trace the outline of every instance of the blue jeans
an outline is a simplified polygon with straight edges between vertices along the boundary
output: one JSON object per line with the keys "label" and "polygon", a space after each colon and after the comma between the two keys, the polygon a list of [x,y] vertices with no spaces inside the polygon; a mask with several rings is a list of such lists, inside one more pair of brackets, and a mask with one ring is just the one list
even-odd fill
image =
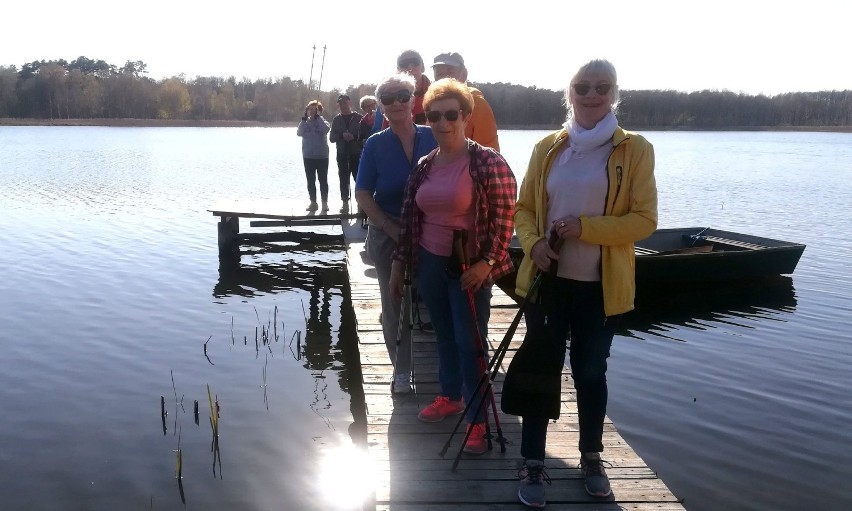
{"label": "blue jeans", "polygon": [[490,315],[491,288],[484,286],[474,294],[474,300],[480,345],[475,342],[468,293],[462,289],[458,278],[448,274],[447,267],[449,257],[439,256],[420,248],[415,278],[420,295],[428,310],[435,331],[438,356],[438,371],[440,394],[454,400],[464,397],[467,404],[474,400],[467,416],[468,422],[472,424],[485,421],[478,405],[482,394],[483,385],[478,396],[473,395],[485,371],[487,364],[487,326]]}
{"label": "blue jeans", "polygon": [[[576,392],[580,434],[578,448],[581,453],[603,451],[602,437],[608,397],[606,377],[607,363],[613,338],[621,316],[605,317],[601,282],[583,282],[553,277],[541,282],[539,303],[529,303],[525,312],[527,322],[543,321],[543,315],[555,326],[552,330],[564,348],[569,340],[568,348],[571,372]],[[521,455],[527,459],[544,460],[548,419],[544,417],[523,416],[522,421],[522,434]]]}

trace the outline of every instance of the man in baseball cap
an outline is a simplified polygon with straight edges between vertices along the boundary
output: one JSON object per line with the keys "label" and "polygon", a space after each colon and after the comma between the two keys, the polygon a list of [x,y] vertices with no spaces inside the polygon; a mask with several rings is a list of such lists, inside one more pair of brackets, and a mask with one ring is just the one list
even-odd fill
{"label": "man in baseball cap", "polygon": [[339,184],[342,203],[341,213],[349,214],[349,202],[351,193],[350,179],[356,177],[360,159],[361,148],[357,141],[360,130],[360,123],[362,115],[352,110],[350,97],[346,94],[340,94],[337,100],[340,113],[333,118],[329,133],[329,142],[336,143],[337,153],[336,159],[338,167]]}
{"label": "man in baseball cap", "polygon": [[[492,110],[482,93],[476,88],[468,87],[474,99],[474,108],[465,131],[466,137],[494,150],[499,151],[496,121]],[[468,72],[463,58],[457,51],[438,54],[434,59],[432,66],[435,80],[451,78],[463,83],[467,82]]]}

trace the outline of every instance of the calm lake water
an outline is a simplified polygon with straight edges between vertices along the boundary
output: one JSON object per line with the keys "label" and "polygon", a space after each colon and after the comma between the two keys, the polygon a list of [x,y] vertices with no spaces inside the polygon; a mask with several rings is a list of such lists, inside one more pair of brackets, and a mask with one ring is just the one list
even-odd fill
{"label": "calm lake water", "polygon": [[[285,252],[258,248],[243,256],[238,271],[219,274],[215,218],[205,210],[220,199],[306,199],[299,143],[294,128],[173,128],[0,127],[0,347],[0,503],[9,510],[93,510],[182,508],[211,510],[344,509],[361,497],[369,474],[357,446],[363,437],[363,407],[342,247],[290,246]],[[848,210],[852,200],[852,133],[697,133],[647,132],[656,149],[661,227],[707,226],[808,244],[795,274],[766,286],[701,286],[644,303],[615,340],[610,368],[610,415],[628,441],[692,511],[838,509],[852,508],[852,444],[849,431],[852,420],[852,243]],[[532,145],[544,132],[501,131],[503,149],[520,182]],[[208,388],[220,407],[218,453],[213,449]],[[182,487],[175,481],[177,449],[181,450]],[[336,172],[330,172],[330,189],[336,190]],[[161,395],[168,415],[161,416]]]}

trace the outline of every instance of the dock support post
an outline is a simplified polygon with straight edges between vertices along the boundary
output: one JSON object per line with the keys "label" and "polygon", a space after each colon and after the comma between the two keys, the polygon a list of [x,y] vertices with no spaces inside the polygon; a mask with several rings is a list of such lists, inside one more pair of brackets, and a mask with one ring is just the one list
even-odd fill
{"label": "dock support post", "polygon": [[235,216],[221,216],[217,225],[218,235],[218,243],[220,262],[229,262],[235,260],[239,261],[239,243],[238,239],[239,229],[239,217]]}

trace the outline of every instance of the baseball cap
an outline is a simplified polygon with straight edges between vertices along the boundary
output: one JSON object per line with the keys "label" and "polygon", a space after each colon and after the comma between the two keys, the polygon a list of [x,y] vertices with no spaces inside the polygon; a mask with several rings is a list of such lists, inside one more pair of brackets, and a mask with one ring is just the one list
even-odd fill
{"label": "baseball cap", "polygon": [[464,60],[462,56],[458,53],[454,52],[449,52],[440,54],[434,58],[434,62],[432,65],[432,67],[439,65],[446,65],[461,68],[465,68]]}

